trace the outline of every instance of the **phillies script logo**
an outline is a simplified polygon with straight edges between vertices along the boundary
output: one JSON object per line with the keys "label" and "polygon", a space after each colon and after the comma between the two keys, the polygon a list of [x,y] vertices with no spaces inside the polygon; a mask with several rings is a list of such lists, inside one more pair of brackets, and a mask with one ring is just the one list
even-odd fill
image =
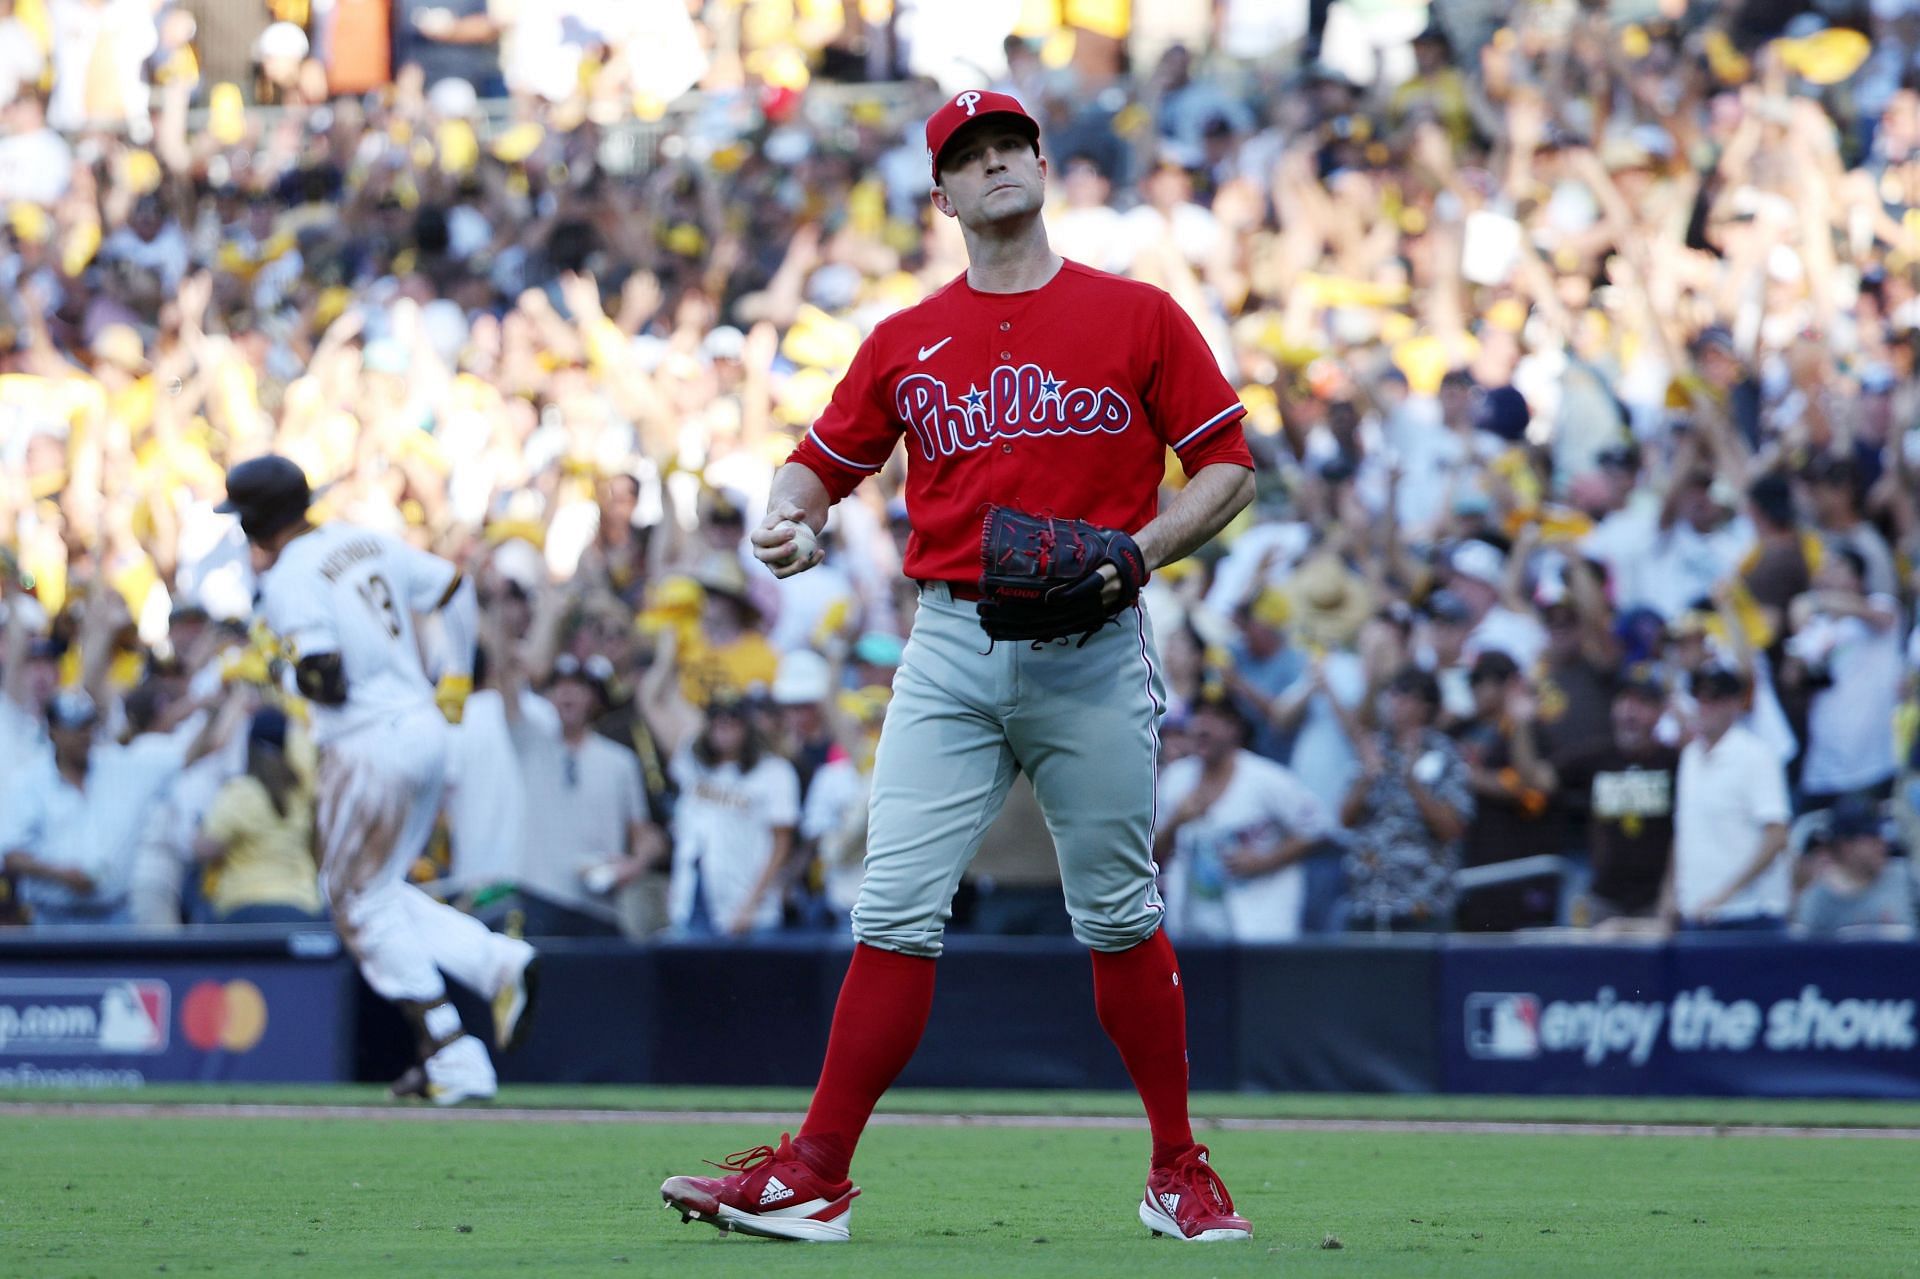
{"label": "phillies script logo", "polygon": [[895,407],[900,418],[912,428],[925,460],[981,449],[999,437],[1108,433],[1121,434],[1131,424],[1131,409],[1127,400],[1111,388],[1070,387],[1033,364],[996,366],[984,390],[971,385],[966,394],[954,397],[943,381],[922,372],[904,377],[896,386]]}

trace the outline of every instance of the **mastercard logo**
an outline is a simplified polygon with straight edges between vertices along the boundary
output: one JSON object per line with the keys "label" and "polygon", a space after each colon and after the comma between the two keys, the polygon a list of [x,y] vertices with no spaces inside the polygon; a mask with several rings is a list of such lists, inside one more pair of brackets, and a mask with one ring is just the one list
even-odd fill
{"label": "mastercard logo", "polygon": [[188,992],[180,1006],[180,1021],[182,1033],[191,1046],[202,1051],[221,1049],[233,1052],[248,1052],[260,1042],[267,1025],[266,1002],[259,988],[250,981],[236,980],[223,983],[209,980],[196,983]]}

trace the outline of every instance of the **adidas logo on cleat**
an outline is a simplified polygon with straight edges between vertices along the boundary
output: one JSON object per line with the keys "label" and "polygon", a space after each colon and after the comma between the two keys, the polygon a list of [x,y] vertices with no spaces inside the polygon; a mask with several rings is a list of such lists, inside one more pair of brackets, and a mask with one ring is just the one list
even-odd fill
{"label": "adidas logo on cleat", "polygon": [[760,1206],[764,1207],[793,1197],[794,1192],[776,1177],[770,1177],[762,1191],[759,1200]]}
{"label": "adidas logo on cleat", "polygon": [[1169,1217],[1177,1217],[1177,1211],[1181,1196],[1178,1193],[1161,1192],[1158,1197],[1162,1207]]}

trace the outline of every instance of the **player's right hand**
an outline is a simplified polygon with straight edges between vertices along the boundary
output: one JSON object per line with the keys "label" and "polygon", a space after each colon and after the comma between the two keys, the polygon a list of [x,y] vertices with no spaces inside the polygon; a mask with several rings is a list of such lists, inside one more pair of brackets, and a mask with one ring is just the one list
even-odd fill
{"label": "player's right hand", "polygon": [[796,556],[796,525],[805,519],[805,512],[797,506],[789,505],[770,508],[759,525],[749,534],[754,556],[769,567],[776,578],[787,578],[816,566],[825,559],[824,551],[817,546],[805,557]]}

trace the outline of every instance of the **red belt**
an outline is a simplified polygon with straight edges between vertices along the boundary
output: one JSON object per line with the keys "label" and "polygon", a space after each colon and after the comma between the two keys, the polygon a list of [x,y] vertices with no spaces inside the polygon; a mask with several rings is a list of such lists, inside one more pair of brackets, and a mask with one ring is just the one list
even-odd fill
{"label": "red belt", "polygon": [[954,600],[979,602],[983,597],[977,584],[962,582],[920,582],[921,587],[936,586],[945,586]]}

